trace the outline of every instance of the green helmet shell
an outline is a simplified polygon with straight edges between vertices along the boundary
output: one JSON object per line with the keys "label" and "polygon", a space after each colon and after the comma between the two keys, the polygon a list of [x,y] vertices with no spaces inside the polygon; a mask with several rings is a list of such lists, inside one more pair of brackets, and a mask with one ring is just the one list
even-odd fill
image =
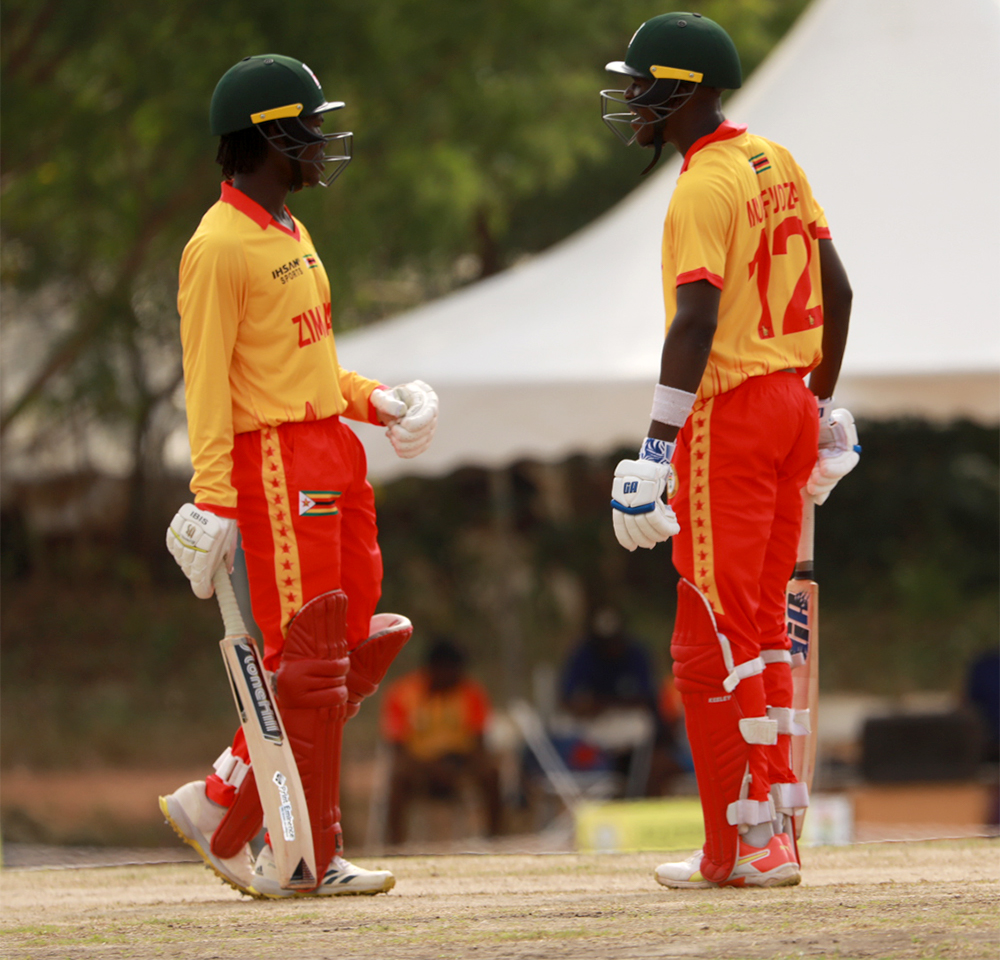
{"label": "green helmet shell", "polygon": [[723,28],[708,18],[696,13],[674,12],[654,17],[640,26],[631,40],[624,60],[607,64],[608,71],[638,78],[653,79],[671,78],[697,81],[707,86],[725,89],[736,89],[742,86],[742,72],[738,53],[732,40]]}
{"label": "green helmet shell", "polygon": [[344,102],[327,102],[321,86],[311,69],[296,59],[275,54],[246,57],[229,69],[218,82],[211,99],[210,114],[211,133],[216,136],[232,133],[268,120],[311,115],[341,108]]}

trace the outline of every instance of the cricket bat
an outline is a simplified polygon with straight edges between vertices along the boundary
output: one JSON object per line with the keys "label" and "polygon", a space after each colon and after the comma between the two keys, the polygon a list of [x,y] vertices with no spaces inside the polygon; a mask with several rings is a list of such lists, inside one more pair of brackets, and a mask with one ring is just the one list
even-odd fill
{"label": "cricket bat", "polygon": [[[815,505],[813,498],[803,491],[803,519],[794,577],[788,583],[786,597],[786,629],[791,642],[793,693],[793,708],[796,712],[808,710],[809,730],[804,736],[791,736],[791,766],[799,781],[805,783],[811,792],[816,760],[818,721],[819,652],[818,609],[818,586],[815,581],[814,561]],[[805,813],[795,816],[796,839],[801,835]]]}
{"label": "cricket bat", "polygon": [[314,889],[317,883],[313,838],[306,800],[296,762],[254,640],[248,635],[227,571],[221,565],[212,578],[225,627],[225,636],[219,643],[247,744],[281,886],[288,889]]}

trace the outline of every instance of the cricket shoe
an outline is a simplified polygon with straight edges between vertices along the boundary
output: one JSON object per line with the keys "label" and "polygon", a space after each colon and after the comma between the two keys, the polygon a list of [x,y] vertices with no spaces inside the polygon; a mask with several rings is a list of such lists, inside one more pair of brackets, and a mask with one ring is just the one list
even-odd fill
{"label": "cricket shoe", "polygon": [[753,847],[740,840],[737,860],[732,872],[727,880],[718,883],[705,879],[700,870],[703,852],[697,851],[684,861],[665,863],[655,869],[655,878],[661,884],[672,888],[697,889],[716,887],[769,887],[797,885],[802,880],[791,839],[785,834],[777,834],[762,848]]}
{"label": "cricket shoe", "polygon": [[368,870],[354,865],[339,856],[334,857],[325,873],[322,881],[316,889],[309,891],[292,890],[280,887],[272,846],[268,842],[261,850],[254,865],[252,883],[248,892],[259,899],[304,896],[372,895],[387,892],[395,886],[395,876],[388,870]]}
{"label": "cricket shoe", "polygon": [[211,852],[211,837],[223,819],[227,808],[215,803],[206,796],[204,781],[194,781],[186,784],[173,793],[159,799],[159,806],[167,821],[181,839],[195,849],[211,870],[225,882],[241,893],[250,893],[250,887],[253,877],[253,862],[249,845],[245,845],[237,856],[223,860]]}

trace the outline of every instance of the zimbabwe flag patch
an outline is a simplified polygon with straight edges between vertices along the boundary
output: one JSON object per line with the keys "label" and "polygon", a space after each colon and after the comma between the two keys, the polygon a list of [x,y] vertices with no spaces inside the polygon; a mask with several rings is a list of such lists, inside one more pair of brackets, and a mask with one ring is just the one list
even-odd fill
{"label": "zimbabwe flag patch", "polygon": [[770,169],[770,163],[765,153],[762,152],[749,158],[749,162],[754,170],[758,175],[767,170]]}
{"label": "zimbabwe flag patch", "polygon": [[312,269],[316,268],[319,264],[318,260],[314,255],[306,254],[304,259],[308,268]]}
{"label": "zimbabwe flag patch", "polygon": [[313,517],[334,515],[339,512],[335,501],[342,495],[342,491],[299,491],[299,515]]}

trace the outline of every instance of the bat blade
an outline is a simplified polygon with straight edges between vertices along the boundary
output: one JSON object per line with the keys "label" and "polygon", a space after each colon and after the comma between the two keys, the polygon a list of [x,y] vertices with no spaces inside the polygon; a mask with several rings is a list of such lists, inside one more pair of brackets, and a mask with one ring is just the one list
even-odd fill
{"label": "bat blade", "polygon": [[254,641],[242,628],[242,617],[235,623],[232,609],[227,609],[229,599],[236,606],[228,576],[223,569],[221,579],[217,573],[214,582],[226,624],[227,634],[219,643],[247,745],[275,858],[280,886],[290,889],[314,889],[317,884],[314,848],[309,814],[298,768]]}
{"label": "bat blade", "polygon": [[[786,595],[786,629],[791,643],[793,692],[792,708],[798,714],[808,710],[809,730],[808,734],[791,737],[791,767],[797,778],[811,790],[815,771],[818,733],[819,663],[819,586],[813,578],[814,504],[810,498],[803,497],[803,524],[795,575],[788,583]],[[801,836],[805,816],[805,811],[795,817],[796,838]]]}

